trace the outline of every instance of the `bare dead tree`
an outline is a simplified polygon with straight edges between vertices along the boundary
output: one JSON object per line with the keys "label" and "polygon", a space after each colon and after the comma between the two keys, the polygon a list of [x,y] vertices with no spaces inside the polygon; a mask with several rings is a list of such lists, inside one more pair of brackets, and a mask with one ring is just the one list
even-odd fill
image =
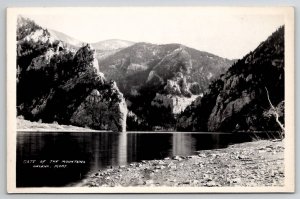
{"label": "bare dead tree", "polygon": [[268,101],[271,108],[270,110],[271,116],[272,114],[275,118],[277,124],[278,124],[281,129],[281,131],[280,136],[282,140],[284,138],[285,130],[284,126],[279,120],[279,116],[278,111],[273,105],[270,99],[269,94],[267,87],[265,87],[266,92]]}

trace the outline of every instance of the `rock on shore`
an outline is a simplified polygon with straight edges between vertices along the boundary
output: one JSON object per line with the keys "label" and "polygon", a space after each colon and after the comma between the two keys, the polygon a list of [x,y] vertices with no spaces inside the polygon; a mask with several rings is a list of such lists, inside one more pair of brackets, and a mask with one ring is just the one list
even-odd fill
{"label": "rock on shore", "polygon": [[130,165],[123,165],[102,170],[98,172],[90,174],[87,179],[83,180],[78,186],[91,187],[97,187],[106,186],[110,187],[119,186],[179,186],[210,187],[243,186],[283,186],[285,174],[284,171],[284,141],[270,141],[262,140],[260,141],[232,145],[223,149],[207,150],[198,152],[198,154],[185,157],[179,156],[167,157],[163,160],[154,160],[131,163]]}

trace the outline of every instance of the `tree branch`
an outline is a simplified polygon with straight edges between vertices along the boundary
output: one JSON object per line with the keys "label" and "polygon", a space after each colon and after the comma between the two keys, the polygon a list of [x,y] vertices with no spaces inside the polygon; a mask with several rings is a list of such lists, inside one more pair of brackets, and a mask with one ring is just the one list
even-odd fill
{"label": "tree branch", "polygon": [[266,92],[267,94],[267,98],[271,108],[271,111],[275,117],[275,119],[277,123],[280,127],[283,132],[285,132],[285,130],[284,126],[279,120],[279,115],[276,109],[273,105],[270,99],[269,94],[267,87],[265,87]]}
{"label": "tree branch", "polygon": [[271,110],[272,108],[275,112],[275,108],[271,102],[270,98],[269,97],[269,93],[267,87],[265,87],[266,92],[267,94],[267,98],[269,103],[271,107]]}

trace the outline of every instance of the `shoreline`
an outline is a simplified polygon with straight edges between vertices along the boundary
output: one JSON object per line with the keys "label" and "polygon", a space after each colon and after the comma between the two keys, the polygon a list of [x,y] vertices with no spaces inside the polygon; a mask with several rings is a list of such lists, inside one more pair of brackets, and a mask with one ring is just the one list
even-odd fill
{"label": "shoreline", "polygon": [[17,127],[16,131],[19,132],[112,132],[110,131],[100,130],[96,130],[85,127],[81,127],[70,125],[66,125],[55,123],[50,123],[34,122],[20,118],[17,117]]}
{"label": "shoreline", "polygon": [[[97,130],[86,127],[81,127],[77,126],[60,124],[56,123],[50,123],[34,122],[17,117],[17,127],[16,131],[19,132],[108,132],[112,133],[114,131],[108,130]],[[143,133],[147,132],[149,134],[154,133],[152,134],[177,133],[182,134],[186,133],[205,134],[228,134],[239,133],[237,134],[248,133],[256,134],[265,133],[278,133],[275,131],[271,131],[265,132],[267,131],[247,132],[198,132],[178,131],[126,131],[120,133],[128,133],[126,134],[135,133]]]}
{"label": "shoreline", "polygon": [[114,167],[103,169],[93,173],[88,174],[87,177],[78,183],[71,185],[78,187],[95,187],[136,186],[140,187],[157,186],[172,186],[211,187],[250,186],[250,187],[261,186],[284,186],[284,141],[259,140],[259,141],[248,142],[230,145],[226,148],[198,151],[198,155],[184,156],[177,156],[169,157],[159,160],[144,160],[140,162],[134,162]]}
{"label": "shoreline", "polygon": [[54,132],[52,133],[67,132],[75,133],[78,132],[76,133],[87,132],[100,132],[98,133],[107,132],[113,132],[111,131],[107,131],[88,129],[79,130],[73,129],[68,130],[70,129],[37,129],[31,128],[33,129],[18,129],[15,131],[19,132],[24,133],[28,132],[33,133]]}

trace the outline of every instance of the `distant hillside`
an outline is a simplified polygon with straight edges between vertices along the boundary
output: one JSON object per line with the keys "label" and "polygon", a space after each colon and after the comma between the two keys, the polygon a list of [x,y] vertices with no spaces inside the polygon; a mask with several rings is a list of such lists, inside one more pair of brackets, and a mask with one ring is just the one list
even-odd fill
{"label": "distant hillside", "polygon": [[[143,124],[143,130],[151,130],[152,128],[171,129],[175,127],[174,121],[177,114],[181,112],[198,96],[202,94],[210,82],[226,71],[227,68],[231,66],[232,61],[209,53],[190,48],[180,44],[172,44],[158,45],[147,43],[137,43],[112,54],[103,59],[98,59],[100,70],[104,73],[107,79],[116,81],[118,86],[125,96],[127,101],[127,104],[132,113],[133,120]],[[140,130],[134,125],[128,125],[129,130]]]}
{"label": "distant hillside", "polygon": [[57,40],[59,40],[71,45],[78,48],[83,46],[83,42],[76,39],[61,32],[54,30],[48,29],[50,30],[48,30],[52,37],[56,39]]}
{"label": "distant hillside", "polygon": [[102,60],[106,58],[111,55],[115,54],[117,52],[134,44],[134,42],[122,40],[114,39],[110,39],[112,40],[107,40],[94,43],[90,44],[96,49],[98,61],[99,60]]}
{"label": "distant hillside", "polygon": [[[172,44],[158,45],[147,43],[137,43],[113,54],[104,59],[99,60],[99,66],[101,71],[106,75],[107,79],[111,79],[116,81],[122,91],[126,94],[132,90],[135,92],[135,88],[145,84],[151,71],[158,64],[169,56],[177,49],[184,49],[189,56],[190,57],[188,61],[191,65],[188,82],[197,82],[200,86],[202,91],[207,88],[209,82],[225,72],[228,67],[230,67],[233,61],[205,52],[200,51],[178,44]],[[169,72],[167,69],[165,73]]]}
{"label": "distant hillside", "polygon": [[[212,82],[204,96],[197,99],[180,115],[177,121],[177,126],[179,130],[194,131],[248,131],[271,130],[281,130],[280,125],[275,121],[274,110],[278,113],[280,122],[284,125],[284,27],[281,27],[257,47],[254,51],[249,53],[230,67],[226,73]],[[274,106],[274,109],[270,104],[271,102]]]}
{"label": "distant hillside", "polygon": [[120,49],[128,47],[134,44],[134,42],[123,40],[113,39],[109,39],[111,40],[106,40],[94,43],[91,43],[91,44],[96,50],[103,51],[108,51]]}

